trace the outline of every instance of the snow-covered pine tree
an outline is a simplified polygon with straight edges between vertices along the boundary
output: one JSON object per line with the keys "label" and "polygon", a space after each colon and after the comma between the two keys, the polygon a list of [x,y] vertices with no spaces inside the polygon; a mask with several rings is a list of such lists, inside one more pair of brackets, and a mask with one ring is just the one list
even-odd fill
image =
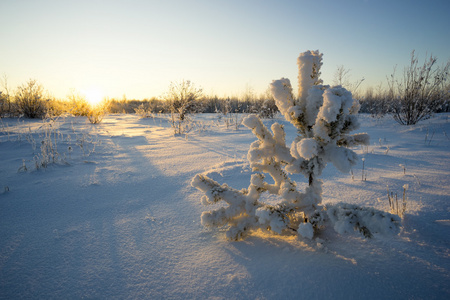
{"label": "snow-covered pine tree", "polygon": [[[345,88],[338,86],[331,87],[323,84],[320,78],[320,69],[322,65],[322,54],[317,51],[307,51],[298,56],[299,78],[298,98],[294,97],[289,79],[282,78],[271,83],[271,89],[278,108],[285,118],[297,128],[298,135],[289,148],[286,144],[283,126],[277,123],[273,124],[270,132],[256,115],[250,115],[243,120],[243,124],[252,130],[258,139],[251,144],[248,154],[249,164],[255,172],[247,189],[237,190],[213,180],[202,174],[195,175],[191,185],[205,193],[201,202],[206,205],[225,201],[229,206],[201,213],[202,224],[207,227],[218,227],[229,226],[227,233],[228,239],[237,240],[243,238],[253,230],[259,229],[268,230],[280,234],[297,234],[304,238],[312,239],[315,232],[331,226],[340,234],[355,230],[360,232],[366,237],[371,237],[375,233],[384,233],[398,234],[400,225],[400,217],[384,212],[343,203],[335,205],[322,205],[322,182],[319,178],[327,163],[332,163],[340,172],[348,173],[357,160],[357,155],[349,147],[369,143],[369,136],[365,134],[348,134],[359,128],[357,116],[359,104]],[[298,191],[296,184],[287,174],[304,174],[309,184],[304,193]],[[269,205],[260,200],[262,192],[279,196],[280,202],[276,205]],[[264,174],[271,176],[273,184],[266,183]]]}

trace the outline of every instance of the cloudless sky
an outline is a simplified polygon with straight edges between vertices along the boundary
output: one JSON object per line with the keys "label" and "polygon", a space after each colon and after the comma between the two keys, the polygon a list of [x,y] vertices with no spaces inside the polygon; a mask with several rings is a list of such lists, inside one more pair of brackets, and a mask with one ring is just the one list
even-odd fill
{"label": "cloudless sky", "polygon": [[272,80],[287,76],[296,90],[297,74],[296,60],[300,52],[319,49],[324,54],[322,72],[323,83],[332,84],[337,67],[341,65],[350,70],[350,82],[365,78],[362,88],[386,83],[386,76],[392,73],[394,66],[401,70],[409,64],[411,51],[415,50],[421,61],[431,54],[437,56],[439,65],[450,59],[450,0],[317,0],[311,1],[259,0],[200,0],[196,1],[168,0],[155,1],[133,0],[118,1],[72,0],[0,0],[0,75],[6,75],[9,87],[14,88],[32,78],[38,80],[53,96],[64,98],[70,91],[101,90],[104,96],[120,98],[124,95],[129,99],[141,99],[163,95],[172,81],[190,80],[207,94],[222,96],[236,96],[250,88],[256,93],[264,92]]}

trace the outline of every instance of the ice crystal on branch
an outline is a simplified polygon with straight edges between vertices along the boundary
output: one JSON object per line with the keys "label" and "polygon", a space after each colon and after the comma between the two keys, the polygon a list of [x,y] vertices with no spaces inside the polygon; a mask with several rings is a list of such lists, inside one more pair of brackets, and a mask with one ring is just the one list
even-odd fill
{"label": "ice crystal on branch", "polygon": [[[234,240],[242,239],[253,230],[260,229],[269,230],[278,234],[290,234],[295,233],[304,238],[312,239],[315,232],[330,227],[340,234],[353,230],[360,231],[365,237],[372,237],[374,233],[398,233],[400,219],[388,213],[368,208],[363,208],[348,204],[322,205],[322,182],[319,178],[327,163],[331,163],[342,172],[348,172],[357,161],[357,154],[348,147],[369,144],[368,134],[349,134],[359,128],[357,116],[359,109],[359,102],[344,87],[323,85],[319,75],[322,64],[322,54],[317,51],[308,51],[300,54],[298,59],[299,75],[299,85],[298,98],[294,97],[289,79],[283,78],[272,82],[270,86],[277,106],[284,117],[298,129],[298,135],[289,148],[286,144],[285,133],[282,125],[276,123],[272,125],[270,131],[256,115],[250,115],[243,120],[243,124],[252,130],[258,140],[252,143],[248,152],[248,159],[253,172],[249,188],[238,191],[225,184],[221,185],[204,175],[198,174],[192,181],[193,186],[205,193],[201,202],[206,205],[224,201],[229,205],[202,214],[202,225],[209,227],[221,227],[228,226],[227,237]],[[303,193],[298,190],[295,182],[289,178],[289,174],[303,174],[308,181],[308,186]],[[261,193],[276,195],[280,200],[277,205],[270,205],[261,201]],[[265,181],[265,173],[272,178],[272,185]]]}

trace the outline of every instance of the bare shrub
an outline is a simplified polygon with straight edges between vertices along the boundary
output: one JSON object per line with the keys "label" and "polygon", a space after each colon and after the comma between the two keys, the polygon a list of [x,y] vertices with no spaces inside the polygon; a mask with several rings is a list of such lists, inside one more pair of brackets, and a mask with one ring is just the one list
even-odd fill
{"label": "bare shrub", "polygon": [[141,118],[146,118],[155,117],[155,113],[159,113],[163,111],[161,107],[161,105],[158,100],[154,99],[153,99],[149,101],[142,101],[140,105],[136,108],[134,108],[135,113]]}
{"label": "bare shrub", "polygon": [[46,102],[47,108],[47,115],[50,116],[61,116],[61,115],[70,111],[70,107],[67,101],[55,98],[51,98]]}
{"label": "bare shrub", "polygon": [[18,87],[17,92],[15,96],[15,101],[17,105],[19,112],[28,118],[41,118],[45,116],[47,112],[47,99],[44,99],[44,91],[43,86],[39,84],[36,80],[30,79],[28,82]]}
{"label": "bare shrub", "polygon": [[55,127],[55,120],[51,118],[43,119],[43,125],[41,126],[42,132],[41,136],[42,140],[41,139],[40,153],[34,157],[34,161],[36,169],[45,168],[49,165],[54,163],[63,162],[62,158],[58,152],[57,146],[58,134]]}
{"label": "bare shrub", "polygon": [[152,113],[148,106],[142,104],[138,107],[134,109],[136,114],[140,116],[140,118],[149,118],[152,114]]}
{"label": "bare shrub", "polygon": [[89,112],[88,116],[87,116],[90,123],[93,124],[97,124],[101,123],[105,114],[104,111],[97,109],[91,109]]}
{"label": "bare shrub", "polygon": [[93,124],[97,124],[101,123],[104,117],[107,113],[109,111],[109,107],[110,103],[108,100],[104,100],[104,101],[95,106],[90,106],[87,116],[90,123]]}
{"label": "bare shrub", "polygon": [[201,105],[202,89],[196,87],[190,80],[184,80],[178,83],[172,82],[163,98],[166,102],[166,105],[171,114],[170,121],[175,134],[181,134],[185,133],[186,128],[190,128],[184,124],[189,122],[188,114],[201,111]]}
{"label": "bare shrub", "polygon": [[427,119],[435,112],[439,110],[445,101],[446,92],[445,88],[448,83],[448,79],[450,64],[450,60],[446,64],[440,67],[436,65],[437,58],[431,55],[424,61],[423,65],[419,65],[419,60],[415,55],[414,50],[411,55],[411,62],[409,67],[405,68],[402,78],[396,80],[395,70],[388,81],[389,87],[389,92],[388,96],[392,104],[392,111],[394,119],[400,124],[405,125],[413,125],[422,120]]}
{"label": "bare shrub", "polygon": [[80,95],[80,94],[73,91],[67,96],[67,97],[70,107],[70,113],[74,116],[88,116],[91,108],[89,103],[84,96]]}
{"label": "bare shrub", "polygon": [[16,114],[17,113],[17,109],[15,109],[15,105],[14,104],[11,100],[10,92],[8,84],[8,79],[6,75],[4,75],[0,80],[0,84],[3,90],[4,91],[0,91],[0,117],[11,116]]}
{"label": "bare shrub", "polygon": [[228,130],[230,127],[234,127],[237,130],[241,124],[242,120],[243,119],[238,117],[239,108],[240,108],[238,104],[237,108],[233,108],[232,99],[228,98],[224,100],[223,99],[221,105],[216,111],[216,113],[219,113],[219,121],[223,121],[223,122]]}
{"label": "bare shrub", "polygon": [[350,79],[350,72],[351,70],[344,67],[344,65],[339,65],[336,70],[334,75],[333,84],[335,85],[339,85],[349,90],[354,96],[365,79],[364,78],[354,81],[356,82],[351,82]]}
{"label": "bare shrub", "polygon": [[7,95],[0,91],[0,117],[5,117],[8,111],[8,100]]}

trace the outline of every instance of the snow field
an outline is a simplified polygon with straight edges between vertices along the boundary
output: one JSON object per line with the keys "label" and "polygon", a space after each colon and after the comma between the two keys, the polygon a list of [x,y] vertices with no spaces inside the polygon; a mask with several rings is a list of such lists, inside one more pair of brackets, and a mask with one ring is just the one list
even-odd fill
{"label": "snow field", "polygon": [[[321,236],[313,241],[258,232],[241,242],[228,242],[223,231],[205,229],[200,223],[201,212],[212,208],[203,206],[199,200],[203,194],[189,185],[195,174],[204,173],[220,183],[226,183],[235,188],[247,188],[251,172],[246,157],[249,146],[256,138],[244,127],[237,131],[212,125],[204,131],[191,133],[186,137],[174,136],[165,119],[140,119],[134,115],[108,115],[101,124],[91,125],[82,117],[59,118],[55,124],[57,133],[63,136],[58,139],[58,151],[66,160],[37,170],[33,169],[33,158],[40,150],[38,145],[35,151],[25,136],[30,133],[38,144],[41,121],[4,119],[0,134],[0,299],[45,298],[134,299],[296,299],[300,298],[321,299],[447,299],[450,295],[450,205],[450,164],[449,115],[443,114],[414,126],[403,127],[388,118],[376,120],[364,115],[359,116],[362,127],[357,132],[367,132],[371,137],[371,146],[355,148],[359,162],[352,170],[354,174],[342,174],[330,163],[322,173],[324,203],[346,202],[388,211],[387,187],[401,198],[404,184],[409,184],[406,214],[401,235],[388,238],[378,237],[366,241],[357,234]],[[276,121],[285,125],[287,145],[296,137],[295,128],[280,118]],[[212,124],[215,115],[197,115],[198,120]],[[303,176],[292,176],[302,190],[307,184]],[[84,156],[78,141],[84,137],[88,151]],[[366,180],[362,180],[362,157],[365,164]],[[29,170],[18,172],[24,160]],[[273,120],[265,120],[268,127]]]}

